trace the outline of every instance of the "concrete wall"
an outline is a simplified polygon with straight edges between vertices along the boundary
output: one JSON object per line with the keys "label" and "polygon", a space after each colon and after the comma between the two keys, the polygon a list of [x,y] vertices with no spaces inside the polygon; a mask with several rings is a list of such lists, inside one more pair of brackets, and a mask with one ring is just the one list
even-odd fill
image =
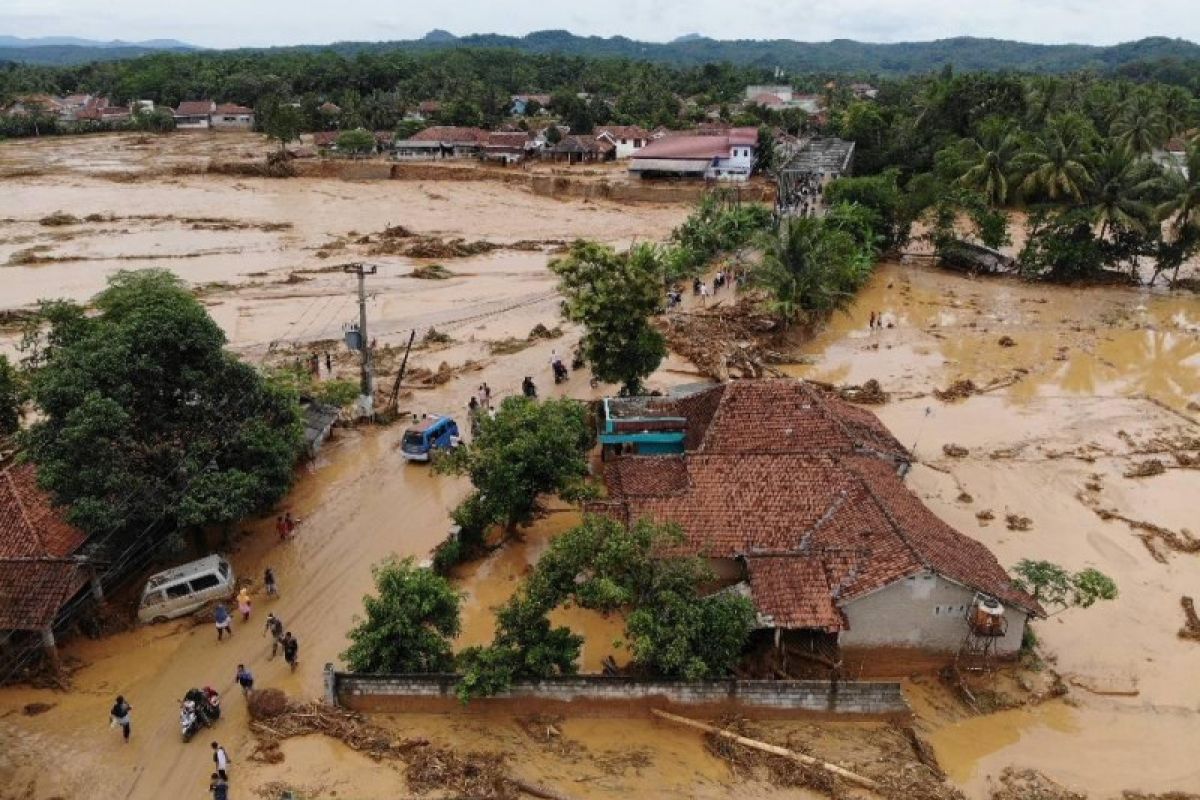
{"label": "concrete wall", "polygon": [[843,682],[835,686],[825,681],[760,681],[720,680],[687,682],[587,675],[518,682],[506,693],[461,704],[454,693],[458,678],[453,675],[393,675],[373,676],[334,672],[329,665],[326,674],[326,700],[361,711],[428,713],[552,713],[599,716],[642,716],[652,707],[699,715],[719,715],[729,713],[752,713],[762,716],[809,716],[908,717],[909,709],[897,682]]}
{"label": "concrete wall", "polygon": [[[932,573],[927,572],[899,581],[878,591],[846,604],[842,607],[850,627],[839,635],[839,646],[850,650],[874,647],[910,648],[933,653],[954,653],[960,648],[967,633],[966,610],[974,600],[975,592]],[[1024,612],[1014,609],[1006,609],[1007,635],[996,642],[996,654],[1013,655],[1019,650],[1026,620]]]}

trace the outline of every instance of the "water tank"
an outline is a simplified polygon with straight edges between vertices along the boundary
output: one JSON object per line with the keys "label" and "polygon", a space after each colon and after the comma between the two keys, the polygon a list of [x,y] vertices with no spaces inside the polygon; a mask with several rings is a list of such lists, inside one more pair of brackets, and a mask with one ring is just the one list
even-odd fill
{"label": "water tank", "polygon": [[976,634],[986,636],[1003,636],[1006,631],[1006,620],[1004,614],[1004,608],[998,600],[990,597],[977,597],[971,609],[969,621],[972,628]]}
{"label": "water tank", "polygon": [[362,339],[362,335],[360,331],[357,327],[353,327],[345,329],[345,341],[348,348],[355,351],[361,351],[363,348]]}

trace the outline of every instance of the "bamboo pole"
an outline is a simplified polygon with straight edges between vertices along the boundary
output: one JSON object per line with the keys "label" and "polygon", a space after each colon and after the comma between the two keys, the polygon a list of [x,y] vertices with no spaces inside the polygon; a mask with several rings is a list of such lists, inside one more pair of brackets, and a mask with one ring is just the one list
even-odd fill
{"label": "bamboo pole", "polygon": [[836,765],[782,747],[757,740],[744,737],[702,722],[668,713],[657,709],[651,709],[652,714],[662,719],[719,736],[747,747],[783,757],[801,764],[822,769],[859,786],[870,789],[878,789],[878,784],[873,780]]}

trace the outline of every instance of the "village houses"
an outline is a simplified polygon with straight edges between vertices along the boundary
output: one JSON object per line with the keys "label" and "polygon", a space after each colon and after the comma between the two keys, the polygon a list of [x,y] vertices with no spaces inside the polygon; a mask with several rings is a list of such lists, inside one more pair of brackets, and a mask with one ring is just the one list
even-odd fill
{"label": "village houses", "polygon": [[685,177],[711,180],[740,182],[748,180],[755,166],[758,143],[758,129],[749,127],[735,128],[709,133],[666,135],[649,143],[631,155],[629,170],[630,174],[642,178],[667,177]]}

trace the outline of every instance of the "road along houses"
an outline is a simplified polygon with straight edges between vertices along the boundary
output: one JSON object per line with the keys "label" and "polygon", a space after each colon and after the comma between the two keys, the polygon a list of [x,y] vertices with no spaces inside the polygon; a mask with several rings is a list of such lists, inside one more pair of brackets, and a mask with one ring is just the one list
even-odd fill
{"label": "road along houses", "polygon": [[680,397],[606,399],[600,433],[607,498],[587,507],[630,524],[639,519],[678,524],[685,537],[677,553],[706,557],[726,590],[749,595],[757,609],[759,643],[778,649],[788,644],[819,654],[849,675],[897,675],[958,661],[1013,656],[1019,651],[1028,617],[1045,614],[1037,602],[1015,585],[987,547],[957,531],[933,514],[903,483],[912,456],[873,414],[813,385],[792,379],[730,382]]}

